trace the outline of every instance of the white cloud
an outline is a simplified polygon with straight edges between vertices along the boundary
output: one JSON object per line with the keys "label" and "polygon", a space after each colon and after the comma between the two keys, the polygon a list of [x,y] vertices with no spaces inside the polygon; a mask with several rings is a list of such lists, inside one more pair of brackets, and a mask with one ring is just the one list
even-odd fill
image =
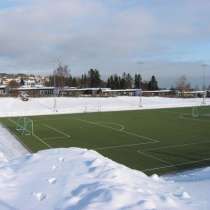
{"label": "white cloud", "polygon": [[[123,5],[124,1],[119,1],[112,2],[112,9],[106,1],[94,0],[32,0],[28,1],[22,0],[16,0],[16,6],[14,7],[0,10],[0,68],[4,71],[5,69],[16,71],[24,70],[29,71],[40,71],[51,70],[58,56],[65,63],[70,65],[74,72],[78,70],[80,72],[85,71],[91,66],[99,67],[103,72],[101,73],[124,71],[137,71],[139,67],[136,63],[137,60],[145,59],[148,60],[157,59],[166,60],[175,55],[180,53],[184,55],[185,51],[181,45],[190,45],[195,42],[207,40],[210,34],[210,29],[209,24],[210,16],[207,12],[210,7],[209,1],[205,0],[198,1],[192,0],[177,1],[172,3],[168,1],[158,0],[154,6],[147,7],[140,4],[134,6],[124,7],[117,7]],[[157,72],[161,72],[161,66],[158,66]],[[163,67],[165,73],[168,71]]]}

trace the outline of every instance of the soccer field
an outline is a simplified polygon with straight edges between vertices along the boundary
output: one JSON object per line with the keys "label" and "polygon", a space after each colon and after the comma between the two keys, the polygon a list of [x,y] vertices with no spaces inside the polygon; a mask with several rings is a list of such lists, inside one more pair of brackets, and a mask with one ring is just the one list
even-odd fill
{"label": "soccer field", "polygon": [[[28,149],[34,152],[44,149],[66,147],[78,147],[92,149],[111,159],[135,169],[141,170],[147,174],[151,174],[155,173],[160,174],[179,171],[187,169],[209,165],[210,161],[210,107],[205,107],[201,110],[206,115],[201,115],[192,117],[192,113],[192,108],[161,109],[155,110],[128,111],[120,112],[105,112],[76,114],[60,115],[42,116],[30,117],[33,121],[34,127],[34,131],[33,135],[22,135],[16,130],[17,124],[17,118],[1,118],[0,120]],[[197,110],[193,110],[193,114],[197,115]]]}

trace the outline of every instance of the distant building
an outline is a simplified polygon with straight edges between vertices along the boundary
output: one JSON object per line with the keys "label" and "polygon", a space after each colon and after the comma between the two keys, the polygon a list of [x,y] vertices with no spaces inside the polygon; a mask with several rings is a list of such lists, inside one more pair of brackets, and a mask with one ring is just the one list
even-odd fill
{"label": "distant building", "polygon": [[0,96],[6,96],[8,93],[8,87],[5,85],[0,85]]}
{"label": "distant building", "polygon": [[59,95],[66,96],[102,96],[104,90],[109,90],[109,88],[81,88],[69,87],[67,88],[68,87],[64,88],[59,91]]}
{"label": "distant building", "polygon": [[43,97],[47,96],[45,97],[53,96],[54,94],[54,87],[45,87],[40,85],[38,86],[31,87],[25,86],[23,86],[18,88],[14,88],[10,89],[10,95],[15,96],[17,96],[23,93],[27,94],[31,97]]}

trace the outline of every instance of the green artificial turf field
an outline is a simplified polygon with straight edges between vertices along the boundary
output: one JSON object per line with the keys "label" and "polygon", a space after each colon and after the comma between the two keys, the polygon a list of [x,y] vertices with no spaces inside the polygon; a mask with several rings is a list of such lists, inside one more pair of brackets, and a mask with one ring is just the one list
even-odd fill
{"label": "green artificial turf field", "polygon": [[192,108],[161,109],[157,110],[126,111],[120,112],[90,113],[61,115],[42,116],[30,117],[33,121],[34,127],[34,132],[33,136],[21,135],[16,129],[17,118],[4,118],[0,119],[3,124],[11,130],[27,148],[34,152],[44,149],[64,147],[77,147],[93,149],[107,157],[124,164],[132,168],[143,171],[148,174],[156,173],[161,174],[208,165],[210,162],[210,107],[204,107],[197,110],[193,110],[194,118],[192,115]]}

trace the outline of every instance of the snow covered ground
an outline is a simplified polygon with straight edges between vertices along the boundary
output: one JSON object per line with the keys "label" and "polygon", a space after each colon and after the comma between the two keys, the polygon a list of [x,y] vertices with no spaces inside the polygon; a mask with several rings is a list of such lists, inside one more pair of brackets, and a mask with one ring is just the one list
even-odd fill
{"label": "snow covered ground", "polygon": [[[210,203],[209,199],[210,191],[210,168],[206,168],[198,170],[190,171],[175,175],[160,177],[156,175],[149,177],[139,171],[130,169],[106,158],[94,151],[76,148],[62,149],[54,149],[42,151],[35,154],[28,154],[21,144],[16,141],[15,136],[11,135],[4,127],[0,126],[0,210],[111,210],[210,210]],[[115,98],[57,98],[57,113],[77,113],[87,111],[106,111],[159,108],[170,107],[181,107],[197,105],[201,104],[202,99],[179,99],[155,97],[143,98],[143,107],[139,109],[139,97],[117,97]],[[56,114],[53,110],[53,98],[33,98],[28,102],[23,102],[19,99],[15,98],[0,98],[0,116],[38,115],[41,114]],[[209,98],[206,103],[210,104]]]}
{"label": "snow covered ground", "polygon": [[192,177],[191,174],[181,175],[174,178],[162,178],[155,175],[149,177],[141,172],[131,169],[110,160],[93,151],[75,148],[68,149],[55,149],[43,151],[33,155],[26,155],[23,157],[5,164],[0,167],[0,209],[3,210],[96,210],[191,210],[210,210],[210,205],[208,201],[210,190],[206,185],[203,192],[199,195],[198,190],[201,184],[209,183],[210,173],[210,169],[206,169],[205,171],[195,172]]}
{"label": "snow covered ground", "polygon": [[[0,117],[7,116],[35,115],[51,114],[72,113],[90,112],[105,111],[135,110],[138,109],[142,109],[165,108],[195,106],[201,105],[202,99],[200,98],[192,98],[188,99],[178,98],[152,97],[142,97],[142,107],[139,107],[139,97],[125,97],[111,97],[107,98],[85,97],[76,97],[78,98],[70,97],[60,97],[56,98],[56,108],[57,112],[55,112],[54,107],[54,98],[30,98],[29,102],[24,102],[17,98],[0,98]],[[210,99],[207,99],[207,104],[210,104]]]}
{"label": "snow covered ground", "polygon": [[25,154],[29,152],[17,141],[16,137],[11,134],[8,130],[0,125],[0,162],[5,162],[10,160],[13,159],[20,157]]}

